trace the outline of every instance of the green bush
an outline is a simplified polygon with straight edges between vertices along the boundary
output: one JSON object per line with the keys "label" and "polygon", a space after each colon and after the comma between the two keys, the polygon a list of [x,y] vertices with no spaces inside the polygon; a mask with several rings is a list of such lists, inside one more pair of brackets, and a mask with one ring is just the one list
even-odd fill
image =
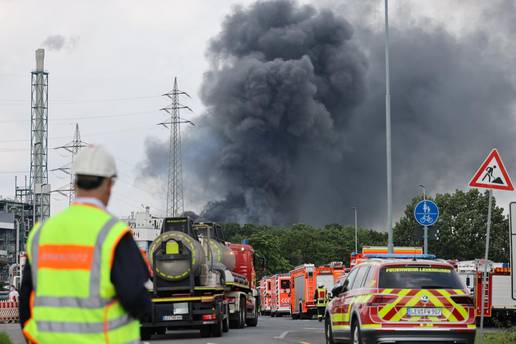
{"label": "green bush", "polygon": [[0,344],[13,344],[13,343],[9,337],[5,332],[0,332]]}

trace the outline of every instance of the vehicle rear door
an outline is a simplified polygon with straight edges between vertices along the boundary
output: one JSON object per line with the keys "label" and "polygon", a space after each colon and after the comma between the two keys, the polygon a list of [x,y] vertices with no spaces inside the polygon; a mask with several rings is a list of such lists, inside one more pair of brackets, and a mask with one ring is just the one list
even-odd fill
{"label": "vehicle rear door", "polygon": [[371,309],[371,318],[376,322],[389,325],[398,325],[416,323],[422,326],[432,326],[436,324],[459,324],[471,321],[474,311],[471,298],[466,294],[458,277],[451,267],[413,266],[389,266],[381,269],[379,275],[379,293],[385,295],[390,301]]}

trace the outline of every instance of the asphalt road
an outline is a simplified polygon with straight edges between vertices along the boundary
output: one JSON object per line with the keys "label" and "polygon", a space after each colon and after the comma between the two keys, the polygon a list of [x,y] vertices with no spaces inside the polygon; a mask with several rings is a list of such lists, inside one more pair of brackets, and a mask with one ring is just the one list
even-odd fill
{"label": "asphalt road", "polygon": [[[320,344],[324,343],[323,325],[315,320],[291,320],[290,317],[274,318],[264,316],[259,319],[258,327],[247,327],[243,329],[232,329],[221,338],[201,338],[198,330],[192,331],[177,331],[169,332],[163,336],[155,336],[147,343],[152,344],[162,343],[193,344],[239,344],[243,343],[256,344]],[[20,329],[19,324],[0,324],[0,331],[6,331],[15,344],[25,344]]]}
{"label": "asphalt road", "polygon": [[292,320],[290,317],[272,318],[264,316],[259,319],[258,327],[247,327],[243,329],[232,329],[221,338],[200,338],[199,331],[183,332],[169,332],[163,336],[154,336],[149,342],[150,344],[159,343],[177,343],[200,344],[239,344],[243,343],[258,344],[282,344],[286,343],[293,344],[320,344],[324,343],[323,325],[315,320]]}

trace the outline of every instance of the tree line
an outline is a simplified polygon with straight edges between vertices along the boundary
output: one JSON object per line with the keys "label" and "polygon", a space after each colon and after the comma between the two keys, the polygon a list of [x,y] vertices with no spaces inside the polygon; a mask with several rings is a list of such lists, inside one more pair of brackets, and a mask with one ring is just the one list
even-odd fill
{"label": "tree line", "polygon": [[[257,255],[264,258],[265,264],[259,275],[287,272],[300,264],[309,263],[321,265],[334,261],[343,261],[348,267],[350,256],[355,248],[354,225],[330,224],[320,228],[304,224],[297,224],[286,227],[280,227],[248,224],[244,225],[234,224],[225,224],[224,229],[226,241],[239,242],[246,238],[254,249]],[[474,189],[467,192],[458,190],[453,193],[437,194],[433,199],[440,208],[440,216],[438,222],[429,229],[429,251],[439,258],[466,260],[484,258],[488,194]],[[490,254],[490,259],[499,262],[509,262],[509,236],[508,219],[503,212],[503,208],[498,207],[493,199]],[[394,227],[394,243],[398,246],[423,246],[423,232],[421,226],[417,224],[413,216],[414,207],[422,197],[415,197],[407,205],[404,213]],[[363,246],[387,246],[387,233],[359,227],[358,232],[359,252]]]}

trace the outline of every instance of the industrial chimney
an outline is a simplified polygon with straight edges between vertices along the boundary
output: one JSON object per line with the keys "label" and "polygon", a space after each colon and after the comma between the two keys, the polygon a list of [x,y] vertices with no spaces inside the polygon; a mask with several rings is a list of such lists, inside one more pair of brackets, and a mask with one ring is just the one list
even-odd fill
{"label": "industrial chimney", "polygon": [[33,215],[33,220],[44,220],[50,216],[50,186],[48,183],[48,73],[44,71],[44,57],[45,53],[44,49],[37,49],[35,53],[36,61],[36,68],[31,74],[31,154],[30,187],[33,196],[32,199],[34,212]]}

